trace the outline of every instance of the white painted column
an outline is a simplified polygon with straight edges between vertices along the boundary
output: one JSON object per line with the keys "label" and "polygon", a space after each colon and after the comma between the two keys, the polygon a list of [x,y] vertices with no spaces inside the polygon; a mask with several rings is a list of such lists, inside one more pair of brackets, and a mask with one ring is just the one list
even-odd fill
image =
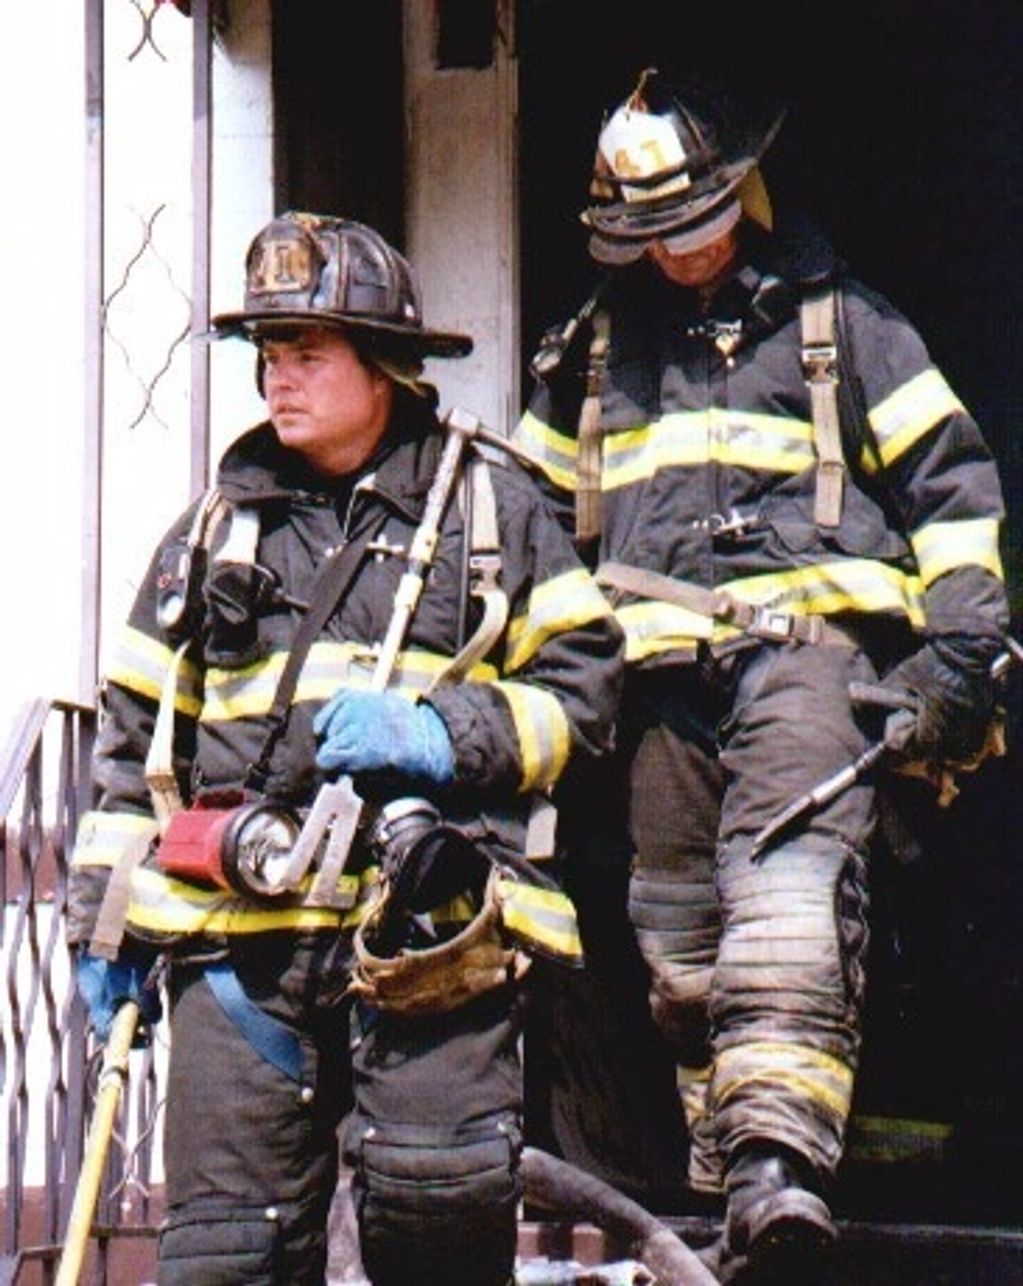
{"label": "white painted column", "polygon": [[495,0],[497,29],[492,65],[481,69],[438,69],[435,64],[437,0],[405,0],[406,224],[408,253],[422,285],[426,324],[472,334],[476,348],[467,359],[429,361],[427,374],[440,391],[442,412],[456,404],[476,413],[491,427],[507,432],[517,418],[519,402],[519,294],[517,172],[517,61],[515,55],[514,0]]}

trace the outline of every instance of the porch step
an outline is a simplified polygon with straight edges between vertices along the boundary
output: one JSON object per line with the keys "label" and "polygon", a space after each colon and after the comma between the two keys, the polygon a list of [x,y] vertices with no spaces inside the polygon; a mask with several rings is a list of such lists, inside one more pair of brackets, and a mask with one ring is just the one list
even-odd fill
{"label": "porch step", "polygon": [[[821,1274],[820,1286],[1023,1286],[1023,1220],[1018,1228],[982,1227],[864,1221],[839,1221],[839,1243],[832,1260]],[[534,1221],[520,1224],[519,1254],[524,1259],[574,1260],[587,1267],[627,1259],[629,1248],[615,1243],[593,1225]],[[720,1223],[707,1217],[666,1217],[663,1222],[695,1251],[710,1244],[719,1235]]]}

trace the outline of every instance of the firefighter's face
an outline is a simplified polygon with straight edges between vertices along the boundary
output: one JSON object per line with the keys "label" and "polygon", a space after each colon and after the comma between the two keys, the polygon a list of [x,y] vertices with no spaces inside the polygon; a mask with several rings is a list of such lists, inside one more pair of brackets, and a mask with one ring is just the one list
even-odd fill
{"label": "firefighter's face", "polygon": [[328,475],[351,472],[371,456],[386,429],[391,409],[393,388],[390,380],[381,372],[363,363],[350,341],[338,330],[313,326],[263,340],[260,346],[264,366],[263,385],[271,420],[282,444],[299,452],[316,469]]}
{"label": "firefighter's face", "polygon": [[649,257],[669,280],[678,285],[693,288],[704,287],[716,281],[726,271],[737,251],[737,239],[733,229],[701,249],[673,255],[665,244],[659,240],[651,243],[646,252]]}

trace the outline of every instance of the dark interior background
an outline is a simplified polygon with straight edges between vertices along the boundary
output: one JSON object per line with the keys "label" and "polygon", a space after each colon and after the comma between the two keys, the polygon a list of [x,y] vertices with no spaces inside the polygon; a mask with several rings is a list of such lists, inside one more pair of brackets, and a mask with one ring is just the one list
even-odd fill
{"label": "dark interior background", "polygon": [[[601,115],[628,93],[643,66],[703,68],[781,90],[790,105],[789,117],[762,165],[778,219],[798,208],[821,224],[858,275],[912,318],[947,377],[979,421],[1001,467],[1008,512],[1003,549],[1016,622],[1023,592],[1023,500],[1018,427],[1023,396],[1018,313],[1023,294],[1020,73],[1023,69],[1023,7],[1018,0],[797,0],[709,5],[650,0],[609,7],[582,0],[520,0],[517,33],[520,71],[523,366],[545,327],[575,310],[595,277],[580,223]],[[875,886],[873,972],[857,1112],[952,1126],[938,1159],[898,1165],[849,1158],[839,1199],[849,1210],[976,1222],[1019,1222],[1017,1182],[1023,1157],[1023,790],[1019,666],[1008,684],[1009,753],[964,782],[953,807],[938,811],[929,792],[905,786],[902,810],[921,855],[908,865],[879,859]],[[537,986],[536,1035],[557,1034],[553,1055],[537,1056],[530,1072],[535,1141],[561,1148],[662,1209],[678,1202],[680,1141],[670,1066],[645,1017],[642,974],[618,916],[625,895],[619,877],[584,892],[585,927],[596,944],[588,979]],[[373,223],[400,246],[402,205],[401,10],[399,0],[277,0],[275,30],[278,206],[340,210]],[[487,0],[441,0],[449,60],[478,66],[494,24],[479,20]]]}

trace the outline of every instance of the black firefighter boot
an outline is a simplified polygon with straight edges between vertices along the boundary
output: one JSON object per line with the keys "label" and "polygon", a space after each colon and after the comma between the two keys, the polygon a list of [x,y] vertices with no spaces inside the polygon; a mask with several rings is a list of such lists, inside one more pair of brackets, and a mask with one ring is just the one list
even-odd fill
{"label": "black firefighter boot", "polygon": [[827,1204],[814,1189],[811,1166],[798,1153],[768,1141],[743,1149],[729,1166],[725,1181],[728,1198],[719,1271],[720,1281],[737,1286],[820,1286],[827,1254],[837,1235]]}

